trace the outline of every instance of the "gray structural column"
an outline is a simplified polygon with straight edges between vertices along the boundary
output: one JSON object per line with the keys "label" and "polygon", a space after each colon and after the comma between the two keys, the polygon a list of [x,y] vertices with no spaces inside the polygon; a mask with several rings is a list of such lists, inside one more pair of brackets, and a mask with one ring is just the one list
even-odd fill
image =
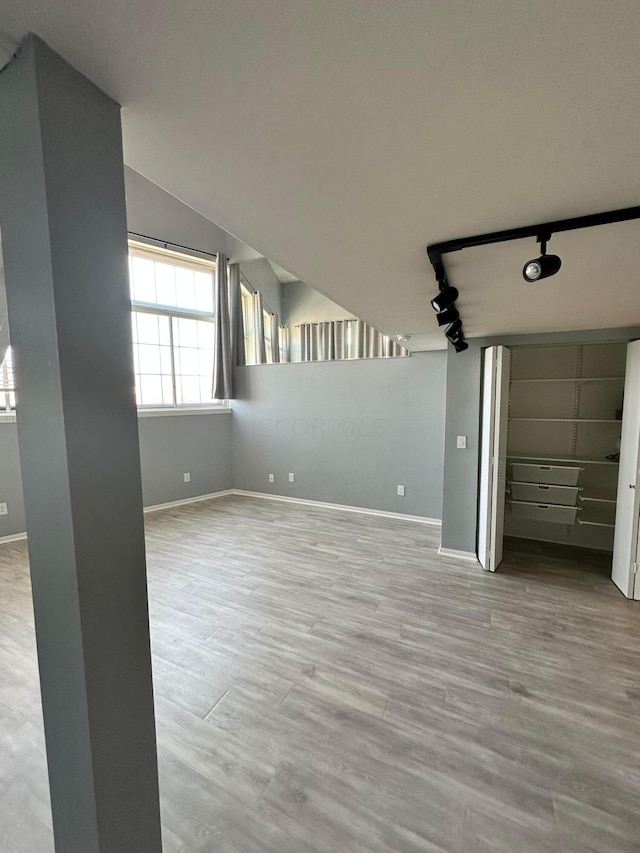
{"label": "gray structural column", "polygon": [[15,350],[19,440],[27,519],[37,641],[56,852],[65,853],[161,853],[156,745],[150,652],[138,432],[134,392],[127,266],[127,236],[119,106],[34,36],[27,37],[14,61],[0,75],[0,218],[12,343]]}

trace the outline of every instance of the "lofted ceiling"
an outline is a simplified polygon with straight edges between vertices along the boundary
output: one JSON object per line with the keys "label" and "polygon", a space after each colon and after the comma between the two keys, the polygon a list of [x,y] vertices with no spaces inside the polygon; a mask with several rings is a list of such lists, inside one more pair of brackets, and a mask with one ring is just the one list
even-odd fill
{"label": "lofted ceiling", "polygon": [[[388,334],[412,333],[414,349],[441,347],[443,340],[427,301],[436,288],[424,249],[429,242],[640,204],[640,90],[638,86],[640,26],[637,0],[484,0],[233,0],[1,0],[0,27],[17,40],[31,29],[122,104],[126,161],[132,167],[333,300]],[[549,247],[564,258],[559,275],[533,286],[521,280],[522,263],[537,252],[534,241],[467,250],[447,259],[451,279],[461,292],[460,307],[468,336],[640,324],[640,221],[557,236]]]}

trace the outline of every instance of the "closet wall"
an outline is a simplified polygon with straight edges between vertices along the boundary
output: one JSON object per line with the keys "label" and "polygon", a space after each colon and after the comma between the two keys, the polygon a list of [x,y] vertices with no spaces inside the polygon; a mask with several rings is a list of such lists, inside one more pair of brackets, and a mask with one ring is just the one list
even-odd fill
{"label": "closet wall", "polygon": [[505,517],[505,535],[607,550],[612,550],[618,465],[611,457],[619,452],[626,353],[626,344],[610,344],[517,348],[512,350],[509,410],[507,495]]}

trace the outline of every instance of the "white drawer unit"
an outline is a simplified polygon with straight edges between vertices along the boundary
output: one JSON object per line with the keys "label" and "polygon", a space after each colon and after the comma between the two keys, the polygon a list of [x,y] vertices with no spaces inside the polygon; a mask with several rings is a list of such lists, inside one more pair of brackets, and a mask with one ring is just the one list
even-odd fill
{"label": "white drawer unit", "polygon": [[513,500],[538,503],[553,504],[568,506],[576,506],[579,490],[578,486],[565,486],[540,483],[529,483],[512,481],[510,487],[511,495]]}
{"label": "white drawer unit", "polygon": [[579,466],[566,466],[516,462],[512,462],[511,469],[511,478],[513,482],[550,484],[552,485],[577,486],[580,470]]}
{"label": "white drawer unit", "polygon": [[511,500],[509,504],[510,510],[514,518],[525,519],[536,521],[548,522],[566,525],[575,525],[578,508],[574,506],[563,506],[555,504],[548,504]]}

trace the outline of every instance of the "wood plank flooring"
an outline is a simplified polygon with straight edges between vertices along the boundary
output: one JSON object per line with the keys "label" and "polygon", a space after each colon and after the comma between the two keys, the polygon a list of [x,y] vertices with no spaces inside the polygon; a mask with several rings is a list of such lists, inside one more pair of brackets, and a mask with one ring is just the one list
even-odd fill
{"label": "wood plank flooring", "polygon": [[[165,853],[547,853],[611,853],[640,850],[640,604],[626,601],[607,578],[606,558],[587,551],[577,566],[574,553],[563,548],[509,543],[501,573],[489,577],[474,566],[437,556],[438,530],[410,523],[247,498],[231,497],[147,516],[149,581]],[[0,850],[4,853],[53,853],[26,550],[23,543],[0,546]]]}

